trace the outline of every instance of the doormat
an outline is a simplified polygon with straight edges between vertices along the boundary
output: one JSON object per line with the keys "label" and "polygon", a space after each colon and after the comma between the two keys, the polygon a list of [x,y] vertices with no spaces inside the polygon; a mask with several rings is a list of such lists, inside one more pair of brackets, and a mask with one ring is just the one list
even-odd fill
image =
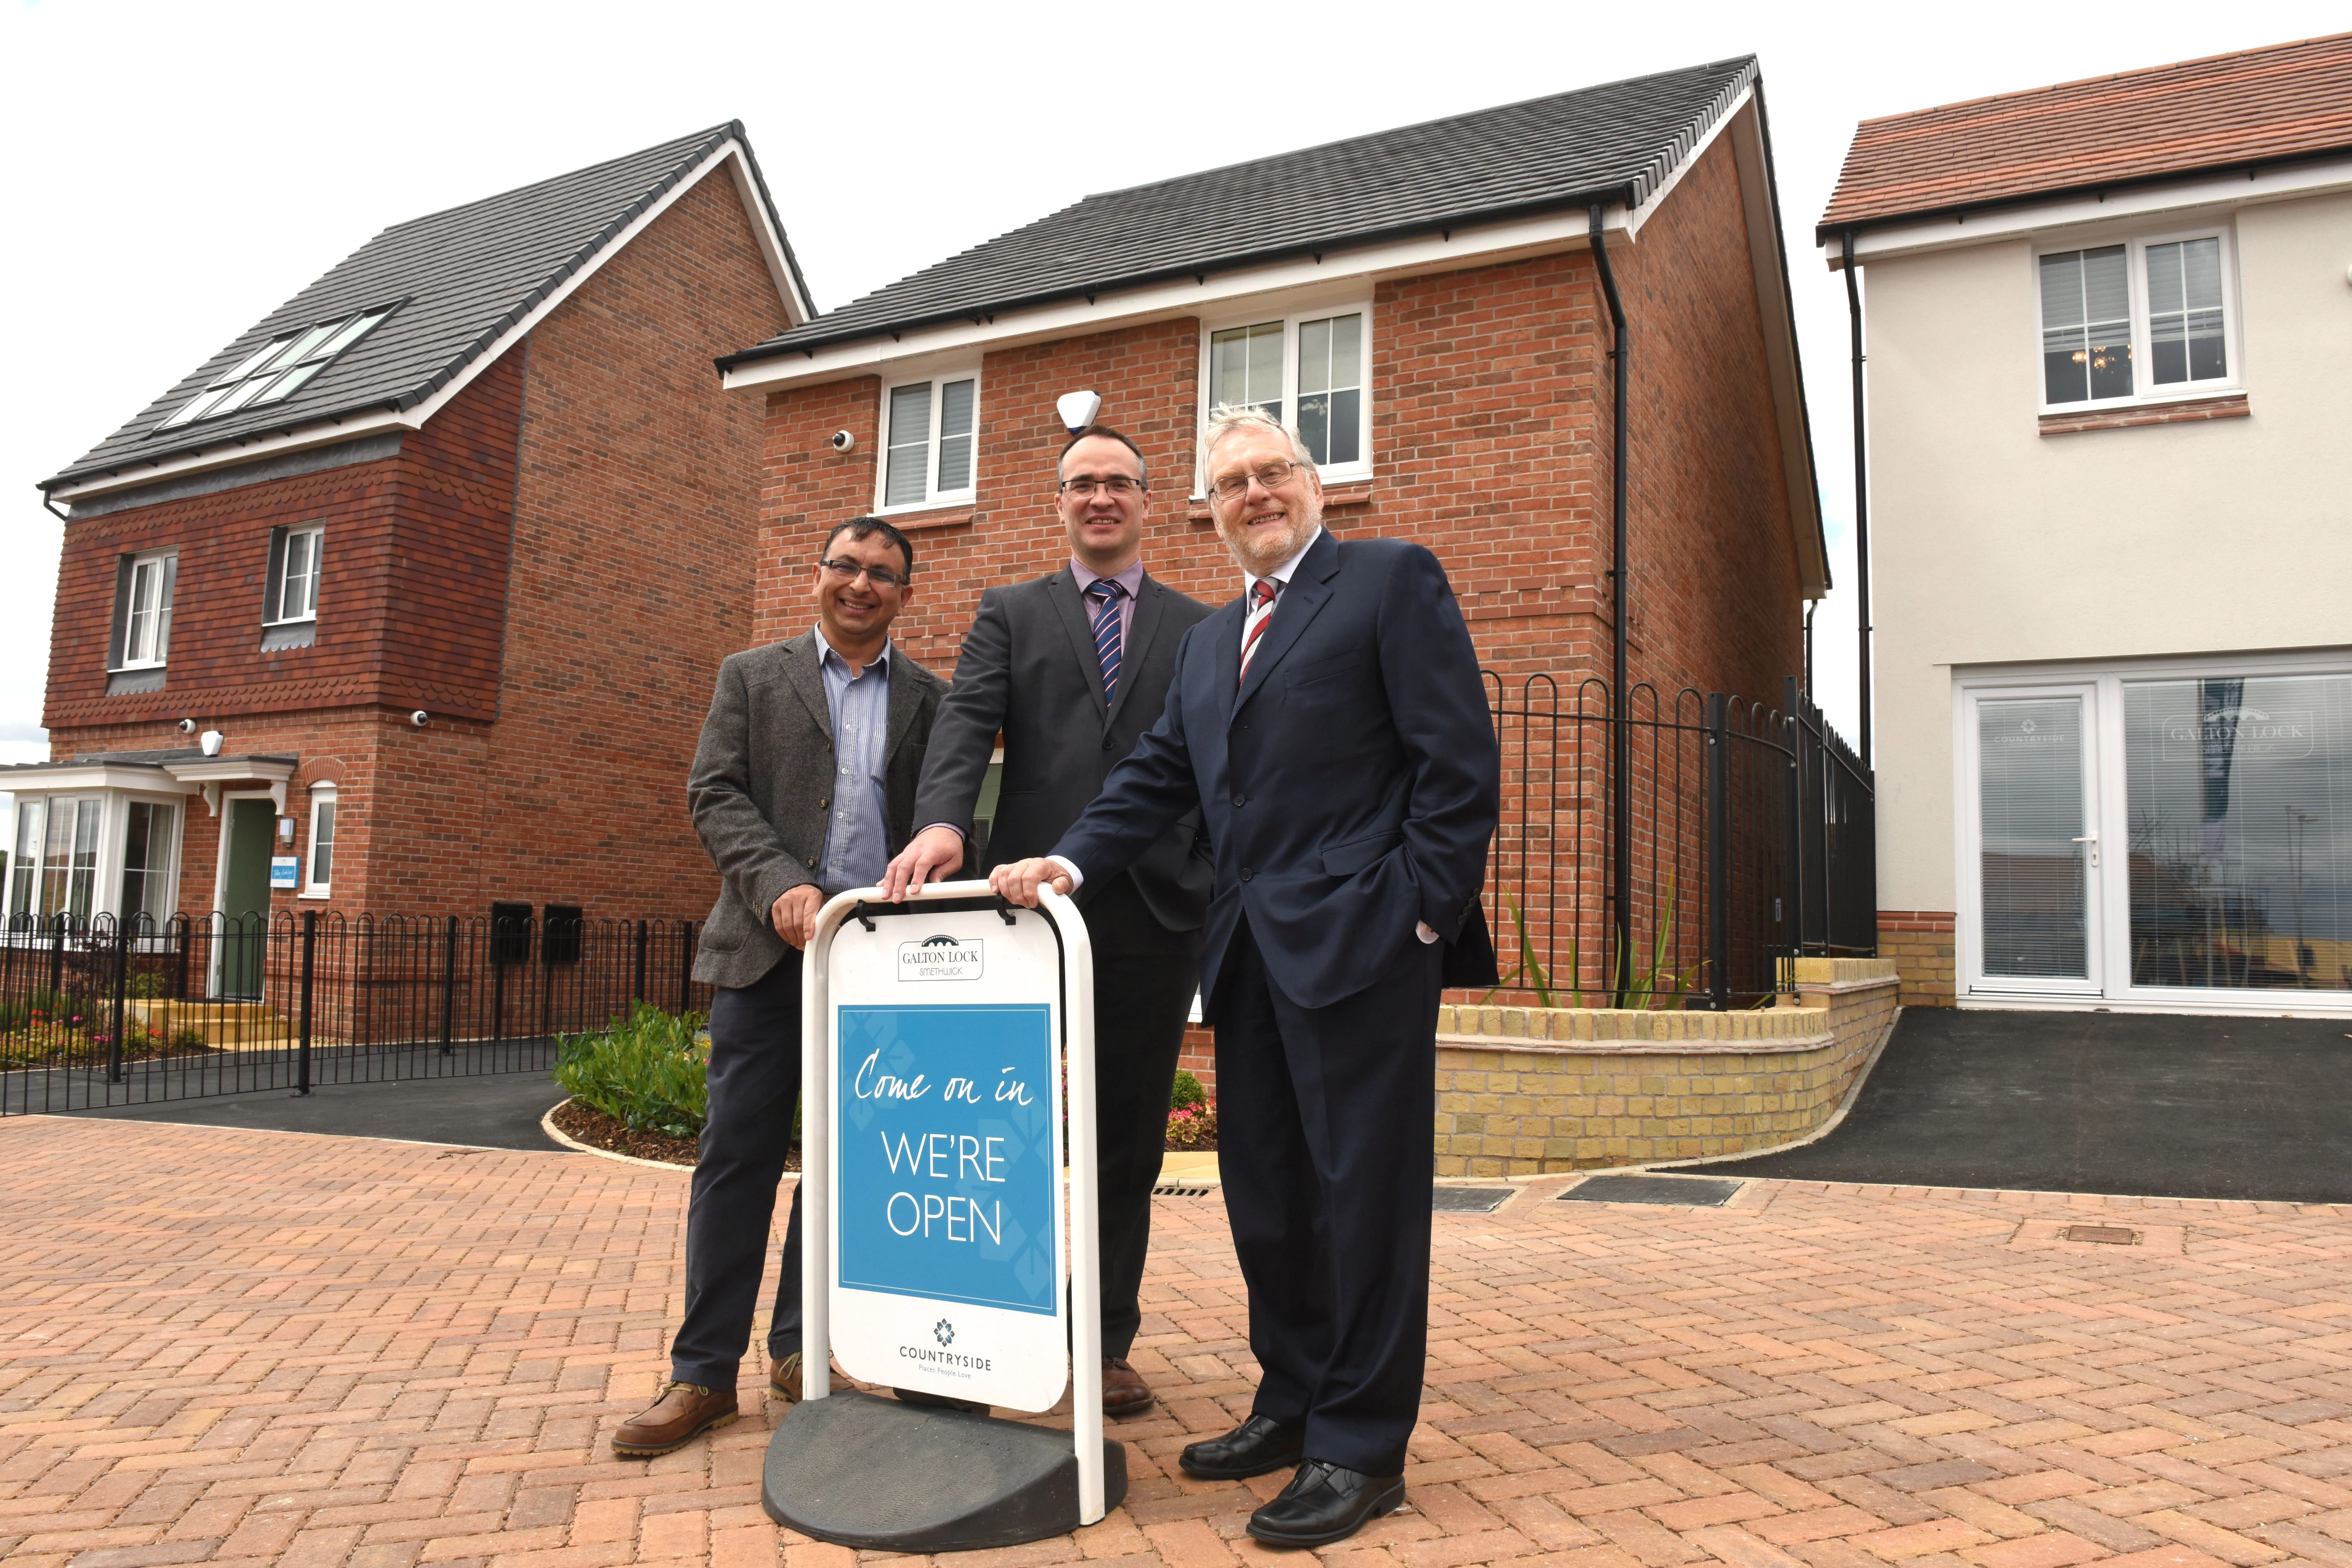
{"label": "doormat", "polygon": [[1643,1175],[1595,1175],[1563,1192],[1561,1201],[1650,1204],[1696,1206],[1721,1206],[1746,1184],[1730,1179]]}

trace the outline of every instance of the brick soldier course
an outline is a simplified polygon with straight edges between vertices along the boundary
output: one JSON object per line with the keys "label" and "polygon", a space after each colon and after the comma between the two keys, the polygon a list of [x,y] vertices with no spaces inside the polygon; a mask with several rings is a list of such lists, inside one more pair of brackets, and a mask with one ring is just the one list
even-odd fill
{"label": "brick soldier course", "polygon": [[[2197,1568],[2352,1564],[2351,1209],[1752,1182],[1724,1209],[1553,1203],[1569,1177],[1531,1181],[1497,1214],[1438,1215],[1428,1388],[1408,1475],[1413,1506],[1322,1555],[1349,1568],[1663,1568],[1717,1562],[1740,1568]],[[178,1126],[30,1118],[1,1124],[0,1552],[14,1568],[124,1568],[209,1561],[326,1568],[567,1568],[639,1563],[848,1568],[859,1554],[779,1531],[757,1506],[763,1416],[650,1463],[604,1458],[601,1438],[660,1378],[665,1327],[677,1310],[685,1175],[596,1159]],[[1096,1562],[1214,1568],[1263,1554],[1239,1530],[1279,1475],[1242,1487],[1181,1479],[1173,1457],[1187,1437],[1227,1426],[1252,1387],[1238,1279],[1215,1197],[1160,1199],[1139,1357],[1167,1397],[1161,1413],[1122,1427],[1136,1480],[1126,1505],[1078,1534],[952,1560],[961,1568]],[[2130,1246],[2065,1239],[2075,1225],[2128,1232]]]}

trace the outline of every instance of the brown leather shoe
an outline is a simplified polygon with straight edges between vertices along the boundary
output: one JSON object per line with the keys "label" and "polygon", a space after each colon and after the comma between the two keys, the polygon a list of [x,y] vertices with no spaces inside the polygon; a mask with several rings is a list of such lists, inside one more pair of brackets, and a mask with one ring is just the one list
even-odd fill
{"label": "brown leather shoe", "polygon": [[769,1395],[788,1404],[797,1404],[803,1399],[803,1364],[802,1352],[794,1352],[782,1358],[770,1361],[768,1367]]}
{"label": "brown leather shoe", "polygon": [[674,1381],[665,1385],[660,1399],[651,1407],[619,1426],[610,1440],[615,1454],[625,1458],[650,1458],[676,1450],[704,1431],[731,1424],[739,1417],[738,1396],[732,1388],[721,1391]]}
{"label": "brown leather shoe", "polygon": [[1146,1382],[1124,1358],[1106,1357],[1103,1362],[1102,1388],[1104,1415],[1116,1418],[1123,1418],[1141,1413],[1153,1404],[1156,1396]]}

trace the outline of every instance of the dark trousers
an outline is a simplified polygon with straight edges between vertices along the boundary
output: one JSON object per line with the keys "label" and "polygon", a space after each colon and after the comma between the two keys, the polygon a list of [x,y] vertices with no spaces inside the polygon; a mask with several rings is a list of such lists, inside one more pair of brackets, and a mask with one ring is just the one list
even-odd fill
{"label": "dark trousers", "polygon": [[[708,1115],[691,1187],[687,1235],[685,1312],[672,1351],[672,1379],[731,1392],[751,1332],[776,1196],[785,1168],[802,1076],[802,959],[793,950],[750,987],[716,989],[711,1005]],[[801,1205],[796,1184],[769,1333],[769,1355],[780,1358],[801,1349]]]}
{"label": "dark trousers", "polygon": [[1254,1411],[1279,1422],[1306,1421],[1305,1455],[1377,1476],[1401,1475],[1424,1378],[1432,1219],[1434,1036],[1442,948],[1409,947],[1385,980],[1329,1007],[1303,1008],[1282,995],[1245,923],[1234,937],[1216,1023],[1222,1184],[1249,1303],[1250,1343],[1262,1369]]}
{"label": "dark trousers", "polygon": [[1139,1288],[1149,1251],[1151,1194],[1163,1163],[1171,1091],[1190,1006],[1198,985],[1201,931],[1170,932],[1153,918],[1129,878],[1121,875],[1084,909],[1095,962],[1098,1226],[1103,1355],[1120,1359],[1129,1355],[1140,1323]]}

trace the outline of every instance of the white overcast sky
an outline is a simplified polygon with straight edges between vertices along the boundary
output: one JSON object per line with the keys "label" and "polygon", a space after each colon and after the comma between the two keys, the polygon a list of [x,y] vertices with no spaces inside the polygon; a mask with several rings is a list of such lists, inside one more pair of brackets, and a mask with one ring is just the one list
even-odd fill
{"label": "white overcast sky", "polygon": [[1844,296],[1810,239],[1858,119],[2319,34],[2346,26],[2341,1],[2105,6],[1984,0],[1967,5],[1282,4],[1168,5],[702,4],[675,6],[413,2],[396,6],[93,4],[87,0],[0,0],[0,151],[8,205],[0,309],[7,374],[0,383],[0,762],[46,757],[40,716],[60,529],[32,488],[383,226],[735,118],[745,123],[820,309],[828,309],[1089,193],[1565,89],[1753,52],[1761,57],[1836,590],[1817,618],[1821,688],[1834,721],[1854,731],[1851,425]]}

